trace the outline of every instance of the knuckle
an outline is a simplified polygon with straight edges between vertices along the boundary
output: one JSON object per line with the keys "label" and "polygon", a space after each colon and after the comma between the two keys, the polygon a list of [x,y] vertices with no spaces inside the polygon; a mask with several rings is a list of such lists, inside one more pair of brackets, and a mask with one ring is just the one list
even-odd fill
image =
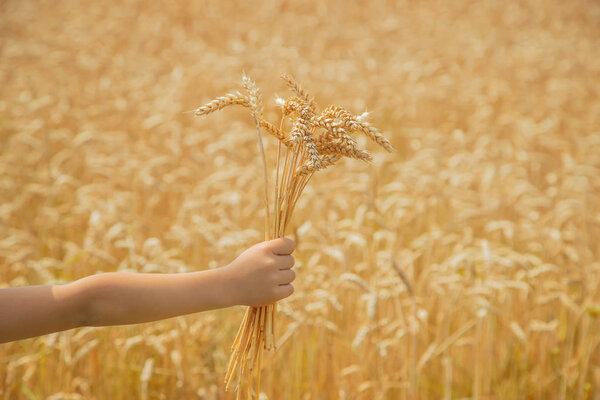
{"label": "knuckle", "polygon": [[269,276],[270,283],[274,285],[278,285],[280,280],[280,278],[279,274],[275,271],[273,271]]}
{"label": "knuckle", "polygon": [[272,255],[274,254],[269,254],[265,255],[265,263],[270,267],[272,267],[277,266],[277,262],[278,260]]}
{"label": "knuckle", "polygon": [[285,240],[285,244],[289,246],[292,252],[295,248],[295,243],[292,239],[288,238],[282,238]]}
{"label": "knuckle", "polygon": [[261,265],[260,269],[261,273],[268,273],[273,270],[273,261],[269,259],[266,259]]}

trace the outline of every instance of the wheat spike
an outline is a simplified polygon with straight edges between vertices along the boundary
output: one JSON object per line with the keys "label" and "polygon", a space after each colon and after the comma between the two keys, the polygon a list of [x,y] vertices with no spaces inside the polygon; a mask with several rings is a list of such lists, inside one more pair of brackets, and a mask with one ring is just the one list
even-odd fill
{"label": "wheat spike", "polygon": [[387,138],[381,134],[378,130],[369,123],[361,120],[364,118],[355,117],[348,111],[342,107],[334,106],[329,106],[323,111],[322,115],[333,119],[341,119],[341,125],[351,131],[355,131],[359,130],[376,143],[389,152],[393,152],[394,150]]}
{"label": "wheat spike", "polygon": [[262,101],[262,95],[255,82],[251,80],[248,76],[244,75],[242,79],[242,86],[247,90],[251,109],[252,109],[255,115],[258,119],[262,118],[264,109]]}
{"label": "wheat spike", "polygon": [[285,133],[279,129],[269,122],[261,118],[259,122],[260,127],[262,128],[268,133],[280,140],[289,147],[291,145],[290,141],[286,138]]}
{"label": "wheat spike", "polygon": [[361,131],[368,137],[389,152],[393,152],[394,150],[389,141],[389,140],[374,127],[370,123],[366,122],[358,122]]}
{"label": "wheat spike", "polygon": [[299,144],[304,137],[309,135],[310,117],[310,109],[308,106],[304,106],[300,111],[300,115],[294,123],[290,136],[291,140]]}
{"label": "wheat spike", "polygon": [[286,83],[288,87],[296,92],[298,96],[307,102],[313,111],[316,110],[316,105],[313,98],[292,78],[288,74],[283,73],[280,77]]}
{"label": "wheat spike", "polygon": [[194,115],[199,116],[205,115],[232,105],[241,105],[245,107],[251,107],[251,100],[246,96],[241,95],[238,91],[237,93],[227,94],[217,98],[209,102],[204,105],[199,107],[194,110]]}
{"label": "wheat spike", "polygon": [[321,161],[312,133],[310,126],[313,114],[313,110],[309,105],[305,105],[302,110],[300,115],[298,119],[298,123],[301,128],[302,140],[305,146],[312,164],[318,169],[322,168],[321,167]]}
{"label": "wheat spike", "polygon": [[361,160],[368,162],[372,161],[372,155],[366,151],[359,149],[355,146],[355,142],[352,138],[348,136],[349,140],[336,141],[324,142],[317,146],[319,153],[326,155],[339,154],[344,156]]}
{"label": "wheat spike", "polygon": [[298,116],[300,114],[304,106],[308,104],[307,102],[298,97],[292,97],[284,102],[283,105],[283,114],[286,116],[290,115],[294,113]]}
{"label": "wheat spike", "polygon": [[335,164],[342,156],[338,154],[332,155],[326,155],[321,158],[321,168],[316,168],[314,164],[309,160],[306,164],[299,167],[296,171],[296,175],[306,175],[310,173],[314,172],[318,170],[324,169]]}

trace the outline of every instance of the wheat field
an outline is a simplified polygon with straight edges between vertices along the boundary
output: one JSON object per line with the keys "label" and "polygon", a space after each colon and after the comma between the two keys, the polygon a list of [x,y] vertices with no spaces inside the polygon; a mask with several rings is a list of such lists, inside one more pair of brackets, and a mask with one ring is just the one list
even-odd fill
{"label": "wheat field", "polygon": [[[279,349],[263,359],[261,399],[600,399],[600,3],[593,0],[452,1],[182,2],[105,1],[101,2],[8,0],[0,3],[0,287],[63,283],[102,271],[182,272],[223,266],[264,236],[263,182],[254,125],[245,110],[230,110],[197,120],[191,110],[236,86],[245,71],[263,90],[266,117],[277,119],[275,96],[287,94],[278,77],[283,71],[293,75],[323,104],[340,104],[358,115],[366,110],[397,151],[388,154],[363,141],[375,158],[370,165],[350,160],[313,178],[299,202],[289,232],[297,244],[295,295],[280,303],[276,330]],[[79,329],[0,345],[0,399],[235,399],[222,385],[230,349],[244,309],[237,307],[140,325]],[[264,137],[268,163],[275,159],[276,142]]]}

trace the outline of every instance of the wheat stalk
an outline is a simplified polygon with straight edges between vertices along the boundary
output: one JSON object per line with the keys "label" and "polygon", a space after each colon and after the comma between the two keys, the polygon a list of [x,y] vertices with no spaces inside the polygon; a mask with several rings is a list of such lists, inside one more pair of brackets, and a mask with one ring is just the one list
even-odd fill
{"label": "wheat stalk", "polygon": [[[231,105],[240,105],[250,108],[256,127],[263,167],[265,190],[266,221],[265,236],[267,240],[284,236],[299,198],[314,172],[318,171],[333,165],[343,157],[347,157],[371,162],[372,156],[366,151],[358,148],[357,142],[349,135],[353,132],[361,131],[387,150],[393,150],[388,140],[370,125],[341,107],[333,106],[327,107],[320,115],[316,114],[317,106],[313,98],[294,80],[284,73],[280,77],[297,96],[284,101],[280,99],[281,117],[278,128],[263,118],[263,106],[260,92],[252,80],[244,75],[242,85],[247,91],[247,97],[238,93],[220,97],[196,109],[196,115],[204,115]],[[247,308],[231,349],[231,355],[225,378],[225,389],[229,390],[235,381],[235,389],[240,397],[241,385],[246,385],[248,397],[252,397],[252,386],[257,397],[260,392],[260,370],[262,351],[275,349],[275,326],[276,304]],[[268,186],[266,158],[262,144],[261,128],[279,140],[276,161],[273,206],[272,213],[269,206]],[[292,120],[292,129],[286,133],[283,128],[283,123],[286,117]],[[323,129],[326,131],[318,134],[316,129]],[[282,156],[282,143],[286,154]]]}
{"label": "wheat stalk", "polygon": [[269,211],[268,188],[268,177],[266,160],[260,127],[261,127],[260,122],[262,119],[263,110],[262,97],[260,91],[252,80],[244,74],[242,81],[242,85],[248,92],[250,101],[249,101],[252,112],[253,119],[257,130],[257,137],[259,150],[262,161],[264,185],[266,218],[265,219],[265,231],[266,239],[269,239],[271,235],[269,226],[270,216]]}

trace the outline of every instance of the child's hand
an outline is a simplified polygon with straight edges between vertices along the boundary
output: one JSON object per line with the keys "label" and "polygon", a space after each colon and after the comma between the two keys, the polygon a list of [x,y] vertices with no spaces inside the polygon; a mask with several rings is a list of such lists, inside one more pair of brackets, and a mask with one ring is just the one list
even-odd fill
{"label": "child's hand", "polygon": [[252,306],[266,305],[282,299],[292,294],[295,288],[290,284],[295,278],[295,272],[291,270],[294,264],[294,259],[291,255],[295,247],[294,241],[287,238],[279,238],[257,244],[246,250],[231,263],[224,268],[232,284],[234,303]]}

